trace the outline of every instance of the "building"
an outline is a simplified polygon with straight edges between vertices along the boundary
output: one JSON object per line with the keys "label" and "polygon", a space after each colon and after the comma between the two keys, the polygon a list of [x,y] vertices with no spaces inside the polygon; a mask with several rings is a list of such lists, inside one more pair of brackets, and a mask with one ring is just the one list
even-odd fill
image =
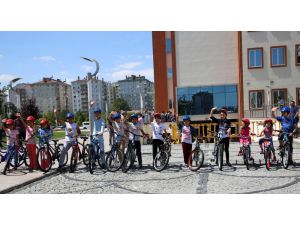
{"label": "building", "polygon": [[176,114],[190,114],[192,120],[203,120],[207,119],[210,112],[210,108],[216,106],[219,108],[226,107],[232,111],[231,118],[239,118],[239,101],[238,97],[239,85],[238,39],[237,32],[153,32],[154,83],[155,89],[155,110],[160,112],[169,110]]}
{"label": "building", "polygon": [[10,102],[14,103],[17,108],[20,109],[27,100],[32,99],[33,95],[33,92],[31,84],[25,83],[20,83],[22,84],[18,84],[11,89],[9,91],[9,102]]}
{"label": "building", "polygon": [[70,111],[72,110],[72,104],[71,85],[67,84],[59,79],[53,79],[52,77],[48,78],[49,77],[45,77],[40,81],[32,84],[32,89],[33,97],[36,101],[36,105],[38,106],[41,113],[46,113],[52,111],[52,112],[56,109],[57,111],[61,111],[65,110]]}
{"label": "building", "polygon": [[269,32],[242,32],[242,55],[244,106],[245,117],[258,118],[269,117],[271,113],[271,108],[275,106],[280,106],[279,101],[286,105],[292,100],[296,100],[296,105],[300,106],[300,32]]}
{"label": "building", "polygon": [[75,112],[75,113],[79,111],[83,112],[88,113],[88,99],[87,82],[87,78],[81,79],[78,75],[78,79],[75,81],[71,82],[72,95],[73,107],[73,112]]}
{"label": "building", "polygon": [[154,86],[152,82],[146,79],[145,76],[137,75],[139,76],[133,75],[129,76],[126,76],[126,79],[118,81],[119,94],[121,98],[125,99],[132,110],[143,110],[141,111],[148,110],[153,110],[153,90]]}

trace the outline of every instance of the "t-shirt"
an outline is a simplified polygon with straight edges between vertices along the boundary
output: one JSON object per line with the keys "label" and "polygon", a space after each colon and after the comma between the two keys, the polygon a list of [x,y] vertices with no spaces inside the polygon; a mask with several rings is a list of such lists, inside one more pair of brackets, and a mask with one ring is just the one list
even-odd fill
{"label": "t-shirt", "polygon": [[192,134],[191,127],[189,126],[183,126],[182,129],[182,133],[181,142],[188,143],[188,144],[192,144]]}
{"label": "t-shirt", "polygon": [[19,131],[15,129],[13,130],[7,129],[6,132],[7,137],[8,135],[7,141],[7,145],[11,145],[11,146],[15,144],[18,145],[17,139],[17,135],[19,135]]}
{"label": "t-shirt", "polygon": [[26,138],[27,144],[35,144],[34,129],[34,127],[27,126],[26,131]]}
{"label": "t-shirt", "polygon": [[45,129],[39,128],[38,131],[39,145],[43,145],[45,143],[49,143],[50,139],[52,135],[52,131],[49,129]]}
{"label": "t-shirt", "polygon": [[265,136],[265,138],[272,138],[273,131],[273,127],[267,128],[268,127],[264,127],[263,132]]}
{"label": "t-shirt", "polygon": [[94,120],[93,133],[91,134],[95,135],[100,132],[104,132],[105,127],[105,123],[103,119],[101,117],[100,119],[96,119]]}
{"label": "t-shirt", "polygon": [[120,140],[123,138],[124,138],[124,128],[125,126],[123,122],[117,123],[118,122],[114,122],[112,123],[114,131],[114,132],[118,133],[116,135],[119,141]]}
{"label": "t-shirt", "polygon": [[212,121],[212,122],[217,123],[218,123],[218,128],[220,130],[218,131],[222,133],[222,138],[224,138],[229,137],[227,133],[227,131],[231,126],[231,124],[229,120],[227,119],[218,119],[213,116],[214,117],[210,117]]}
{"label": "t-shirt", "polygon": [[243,127],[245,128],[241,128],[241,134],[242,138],[245,137],[243,138],[248,138],[250,134],[250,127]]}
{"label": "t-shirt", "polygon": [[276,117],[277,121],[281,122],[281,124],[283,132],[289,133],[293,132],[294,126],[295,123],[296,125],[296,121],[295,119],[290,117],[289,117],[280,116]]}
{"label": "t-shirt", "polygon": [[154,122],[153,121],[151,125],[152,127],[152,138],[154,139],[158,139],[164,141],[164,139],[162,135],[164,131],[165,127],[166,126],[162,123],[157,124],[155,121]]}
{"label": "t-shirt", "polygon": [[76,140],[76,136],[78,135],[77,132],[77,123],[73,123],[71,124],[68,122],[64,123],[66,124],[66,127],[65,132],[66,136],[65,140],[68,142],[71,142]]}
{"label": "t-shirt", "polygon": [[[129,130],[136,135],[141,135],[141,130],[142,126],[140,122],[136,122],[138,123],[130,123],[129,126]],[[133,134],[129,133],[129,139],[132,140],[133,140],[134,136]],[[135,136],[135,137],[134,141],[138,141],[140,140],[140,136]]]}

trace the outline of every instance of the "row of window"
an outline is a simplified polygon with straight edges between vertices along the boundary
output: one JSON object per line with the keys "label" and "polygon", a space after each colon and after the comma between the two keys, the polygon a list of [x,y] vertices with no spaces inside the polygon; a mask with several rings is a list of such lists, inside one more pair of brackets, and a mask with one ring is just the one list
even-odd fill
{"label": "row of window", "polygon": [[[257,109],[264,109],[265,107],[270,105],[272,107],[276,106],[278,107],[283,105],[287,105],[289,100],[288,99],[287,89],[273,89],[272,88],[271,93],[267,92],[267,102],[265,102],[265,91],[263,90],[253,90],[249,91],[249,108],[250,110]],[[300,88],[296,88],[296,97],[297,95],[296,101],[296,105],[300,106]]]}
{"label": "row of window", "polygon": [[[287,65],[286,46],[271,46],[270,49],[270,63],[271,67],[280,67],[285,66]],[[260,48],[249,48],[247,49],[248,61],[248,68],[251,69],[259,68],[263,68],[264,66],[263,47],[258,47]],[[295,62],[296,66],[300,66],[300,44],[296,44],[298,45],[295,45]]]}

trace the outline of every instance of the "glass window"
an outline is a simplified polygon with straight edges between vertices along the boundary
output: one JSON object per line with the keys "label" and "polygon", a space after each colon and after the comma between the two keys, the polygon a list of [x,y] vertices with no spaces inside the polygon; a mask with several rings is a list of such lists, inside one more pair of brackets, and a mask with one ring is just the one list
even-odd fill
{"label": "glass window", "polygon": [[172,73],[172,68],[168,68],[168,71],[167,72],[168,78],[172,78],[173,72]]}
{"label": "glass window", "polygon": [[204,86],[202,87],[201,88],[201,92],[206,92],[213,93],[212,88],[212,86]]}
{"label": "glass window", "polygon": [[299,108],[300,104],[300,88],[297,88],[296,91],[296,97],[297,101],[296,104]]}
{"label": "glass window", "polygon": [[281,46],[277,47],[271,47],[271,65],[272,67],[281,66],[286,66],[286,56],[285,58],[286,52],[286,46]]}
{"label": "glass window", "polygon": [[248,68],[263,68],[263,48],[254,48],[252,49],[248,49]]}
{"label": "glass window", "polygon": [[263,108],[264,96],[264,91],[249,91],[250,99],[250,103],[249,108],[252,109],[259,109]]}
{"label": "glass window", "polygon": [[285,89],[273,89],[272,92],[272,106],[281,107],[285,106],[287,103],[287,90]]}
{"label": "glass window", "polygon": [[167,38],[166,41],[166,51],[167,53],[171,53],[172,51],[171,39],[169,38]]}
{"label": "glass window", "polygon": [[224,93],[225,92],[225,88],[223,84],[222,86],[213,86],[213,92],[216,93]]}
{"label": "glass window", "polygon": [[298,66],[300,66],[300,45],[296,45],[295,50],[296,64]]}
{"label": "glass window", "polygon": [[237,92],[237,85],[225,85],[225,89],[226,93],[233,92]]}

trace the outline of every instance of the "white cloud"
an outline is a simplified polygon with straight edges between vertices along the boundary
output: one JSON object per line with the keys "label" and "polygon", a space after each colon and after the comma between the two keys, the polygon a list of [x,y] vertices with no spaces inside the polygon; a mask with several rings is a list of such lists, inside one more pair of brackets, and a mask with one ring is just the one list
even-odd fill
{"label": "white cloud", "polygon": [[51,56],[38,56],[40,57],[35,56],[34,58],[33,56],[33,60],[44,61],[55,61],[55,58]]}
{"label": "white cloud", "polygon": [[139,62],[127,62],[129,63],[125,63],[117,66],[120,68],[127,69],[131,69],[135,68],[143,63]]}
{"label": "white cloud", "polygon": [[6,82],[8,82],[20,76],[16,75],[10,74],[0,74],[0,81],[1,83]]}
{"label": "white cloud", "polygon": [[85,71],[86,72],[91,72],[96,69],[93,68],[95,67],[84,65],[80,67],[82,68],[81,69]]}
{"label": "white cloud", "polygon": [[152,59],[153,57],[153,55],[145,55],[145,58],[148,59]]}

